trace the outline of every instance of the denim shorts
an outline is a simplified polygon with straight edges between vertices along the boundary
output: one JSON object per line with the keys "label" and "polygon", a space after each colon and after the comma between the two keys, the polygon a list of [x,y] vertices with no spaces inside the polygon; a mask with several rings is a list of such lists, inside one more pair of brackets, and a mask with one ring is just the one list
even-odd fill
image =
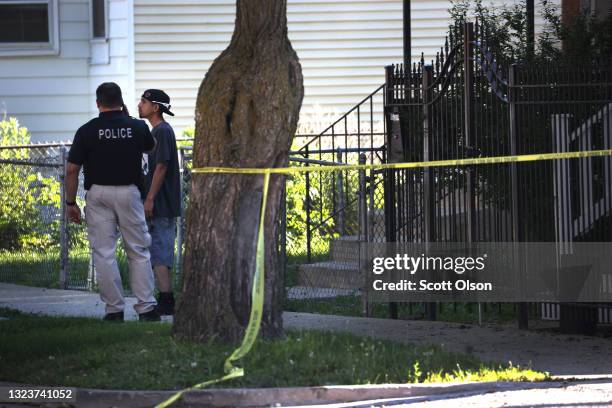
{"label": "denim shorts", "polygon": [[152,267],[159,266],[166,266],[171,269],[172,269],[174,262],[175,241],[176,233],[176,218],[164,217],[158,217],[148,220],[149,231],[152,239],[150,249]]}

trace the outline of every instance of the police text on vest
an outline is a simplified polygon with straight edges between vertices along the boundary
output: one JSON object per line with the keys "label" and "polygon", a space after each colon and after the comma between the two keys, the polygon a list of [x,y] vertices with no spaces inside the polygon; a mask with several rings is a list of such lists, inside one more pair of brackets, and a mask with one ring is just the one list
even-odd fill
{"label": "police text on vest", "polygon": [[108,139],[119,139],[132,138],[132,128],[119,128],[117,129],[98,129],[99,136],[99,140],[103,138]]}

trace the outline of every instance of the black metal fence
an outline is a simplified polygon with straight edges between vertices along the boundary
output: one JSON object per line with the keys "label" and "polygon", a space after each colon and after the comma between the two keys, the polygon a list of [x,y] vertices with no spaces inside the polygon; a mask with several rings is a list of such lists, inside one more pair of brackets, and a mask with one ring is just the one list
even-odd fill
{"label": "black metal fence", "polygon": [[[499,66],[488,49],[481,29],[474,33],[472,24],[467,23],[453,35],[431,65],[418,64],[407,70],[401,65],[387,67],[386,112],[390,124],[388,133],[389,161],[426,161],[480,157],[608,149],[611,145],[612,61],[578,61],[554,64],[531,62]],[[539,162],[517,165],[490,165],[389,172],[389,200],[386,204],[390,240],[527,241],[608,240],[610,236],[610,157]]]}
{"label": "black metal fence", "polygon": [[[387,140],[390,161],[406,161],[413,162],[480,157],[609,149],[612,144],[612,61],[576,61],[553,64],[540,62],[498,63],[486,43],[486,30],[466,22],[462,27],[452,27],[447,42],[430,66],[423,62],[410,67],[399,65],[387,67],[385,111],[389,121]],[[453,241],[458,242],[558,242],[559,256],[571,256],[571,242],[610,241],[612,233],[610,193],[612,161],[610,157],[455,167],[443,167],[387,172],[385,212],[388,241],[417,242]],[[520,324],[526,325],[526,306],[521,304]],[[597,314],[592,307],[591,318]]]}
{"label": "black metal fence", "polygon": [[[610,191],[612,185],[610,156],[593,158],[468,166],[376,171],[369,175],[355,173],[353,185],[359,200],[338,204],[333,200],[347,183],[327,183],[328,189],[321,188],[320,181],[328,174],[307,173],[301,200],[305,207],[306,257],[288,258],[287,275],[298,275],[298,280],[287,279],[287,285],[309,286],[311,298],[289,303],[289,309],[367,314],[373,312],[361,297],[362,278],[344,263],[347,258],[357,259],[355,241],[422,242],[556,242],[559,246],[558,256],[571,256],[571,242],[609,241],[612,236]],[[365,162],[416,162],[525,154],[609,149],[612,145],[612,61],[578,61],[555,64],[498,60],[487,43],[487,28],[467,23],[450,27],[448,39],[430,65],[423,60],[409,67],[400,64],[386,67],[386,82],[373,95],[383,92],[385,140],[376,157],[371,155],[372,136],[361,133],[351,151],[354,157],[366,153]],[[334,160],[328,146],[347,148],[342,142],[349,132],[338,132],[346,122],[346,115],[293,154],[305,161]],[[534,304],[488,306],[489,310],[518,312],[520,325],[525,326],[528,314],[553,319],[559,315],[559,305]],[[328,201],[336,203],[326,221],[327,234],[317,235],[317,252],[310,247],[315,240],[311,234],[322,221],[321,194],[329,196]],[[587,313],[579,312],[578,319],[592,319],[598,313],[601,321],[609,322],[609,309],[602,305]],[[456,313],[458,305],[428,304],[423,311],[432,318],[446,307]],[[424,305],[404,305],[390,304],[390,316],[398,317],[398,306],[412,316]],[[337,227],[352,213],[353,229],[349,232]],[[348,114],[356,114],[371,101],[372,94]],[[482,311],[487,305],[459,305],[463,308]],[[562,305],[566,312],[574,305]],[[294,217],[288,212],[287,223]]]}

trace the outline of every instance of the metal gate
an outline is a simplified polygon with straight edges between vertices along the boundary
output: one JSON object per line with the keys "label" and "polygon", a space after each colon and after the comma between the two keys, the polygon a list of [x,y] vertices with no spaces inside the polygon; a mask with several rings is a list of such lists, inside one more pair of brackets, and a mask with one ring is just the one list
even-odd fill
{"label": "metal gate", "polygon": [[[464,22],[450,28],[448,39],[430,65],[423,61],[410,67],[399,64],[386,67],[385,115],[387,120],[387,157],[389,162],[415,162],[585,150],[608,149],[612,146],[612,66],[609,61],[569,61],[556,63],[532,61],[514,63],[510,60],[496,60],[495,44],[487,44],[487,26]],[[557,242],[560,256],[571,256],[571,242],[609,241],[612,237],[611,207],[612,163],[610,157],[503,164],[398,170],[385,171],[385,224],[387,242]],[[519,325],[526,325],[527,305],[520,305]],[[435,318],[435,307],[429,314]]]}

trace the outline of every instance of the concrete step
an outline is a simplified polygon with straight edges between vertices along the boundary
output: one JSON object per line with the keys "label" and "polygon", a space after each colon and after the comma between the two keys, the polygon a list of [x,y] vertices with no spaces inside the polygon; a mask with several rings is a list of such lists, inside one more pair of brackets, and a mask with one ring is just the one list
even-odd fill
{"label": "concrete step", "polygon": [[293,300],[316,299],[331,299],[342,296],[359,296],[361,290],[355,289],[344,289],[320,287],[294,286],[292,287],[286,287],[286,293],[287,299]]}
{"label": "concrete step", "polygon": [[338,238],[332,239],[330,243],[330,260],[338,262],[357,262],[359,255],[359,243],[358,236],[343,236]]}
{"label": "concrete step", "polygon": [[358,264],[358,262],[345,262],[329,261],[310,264],[304,264],[299,266],[298,273],[298,285],[306,287],[330,288],[345,289],[359,289],[362,285]]}

